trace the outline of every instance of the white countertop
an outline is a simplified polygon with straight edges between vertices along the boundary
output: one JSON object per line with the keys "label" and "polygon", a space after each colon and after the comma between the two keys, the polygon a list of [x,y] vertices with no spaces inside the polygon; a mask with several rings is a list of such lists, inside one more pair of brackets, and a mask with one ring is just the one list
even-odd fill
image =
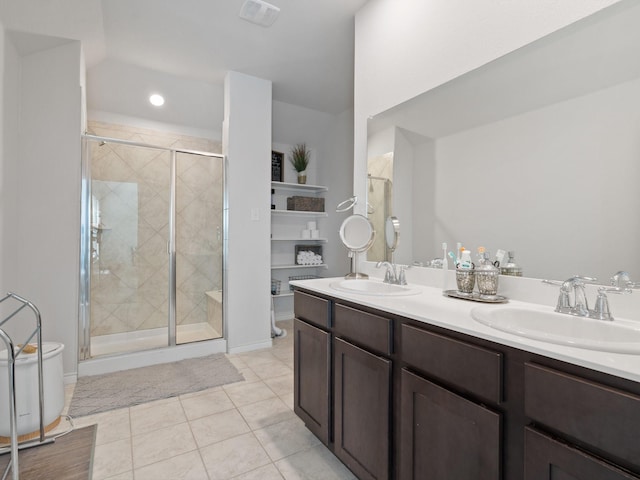
{"label": "white countertop", "polygon": [[[442,296],[442,289],[414,284],[409,286],[420,290],[420,294],[403,296],[379,296],[348,293],[334,289],[329,285],[343,278],[323,278],[310,280],[292,281],[291,284],[311,291],[362,305],[429,324],[515,348],[635,381],[640,381],[640,355],[614,353],[590,350],[533,340],[497,330],[479,323],[472,318],[470,312],[473,308],[484,304]],[[503,305],[540,308],[540,305],[513,300]]]}

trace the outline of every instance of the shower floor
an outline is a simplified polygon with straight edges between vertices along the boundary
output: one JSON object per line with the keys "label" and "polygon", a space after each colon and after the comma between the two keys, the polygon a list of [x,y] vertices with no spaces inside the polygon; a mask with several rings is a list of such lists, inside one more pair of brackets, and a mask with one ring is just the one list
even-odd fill
{"label": "shower floor", "polygon": [[[166,347],[168,342],[168,337],[167,328],[159,328],[140,331],[105,335],[91,337],[91,357],[146,350],[157,348]],[[180,344],[209,340],[222,337],[222,335],[207,323],[203,323],[180,325],[177,326],[176,338],[177,343]]]}

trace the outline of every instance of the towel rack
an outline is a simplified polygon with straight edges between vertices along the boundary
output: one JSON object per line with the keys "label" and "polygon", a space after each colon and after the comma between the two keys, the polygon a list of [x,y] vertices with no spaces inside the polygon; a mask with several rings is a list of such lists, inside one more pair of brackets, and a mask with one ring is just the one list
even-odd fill
{"label": "towel rack", "polygon": [[[0,304],[11,298],[20,305],[0,322],[0,337],[4,342],[7,348],[7,358],[9,391],[10,439],[10,446],[0,449],[0,453],[10,452],[10,460],[1,479],[6,480],[8,472],[12,470],[12,480],[19,480],[19,463],[18,452],[19,448],[25,448],[53,442],[53,438],[49,439],[45,438],[44,417],[43,361],[42,352],[41,317],[40,312],[34,304],[14,293],[8,292],[4,298],[0,299]],[[15,365],[16,359],[35,336],[37,343],[37,365],[38,373],[40,432],[39,439],[23,443],[18,447],[17,419],[15,379]],[[16,351],[12,338],[1,327],[27,307],[33,312],[35,320],[35,327],[28,337]]]}

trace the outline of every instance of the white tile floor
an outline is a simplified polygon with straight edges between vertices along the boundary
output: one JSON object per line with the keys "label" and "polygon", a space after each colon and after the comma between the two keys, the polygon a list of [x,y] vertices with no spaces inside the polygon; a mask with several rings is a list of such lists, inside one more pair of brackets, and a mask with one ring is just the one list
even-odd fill
{"label": "white tile floor", "polygon": [[[293,338],[291,321],[278,323],[290,333],[286,337],[275,339],[273,348],[227,356],[244,376],[244,381],[164,400],[75,419],[76,427],[98,423],[94,461],[93,480],[199,480],[232,479],[240,480],[347,479],[356,478],[306,428],[303,423],[293,412]],[[71,385],[67,392],[67,404],[73,394]]]}

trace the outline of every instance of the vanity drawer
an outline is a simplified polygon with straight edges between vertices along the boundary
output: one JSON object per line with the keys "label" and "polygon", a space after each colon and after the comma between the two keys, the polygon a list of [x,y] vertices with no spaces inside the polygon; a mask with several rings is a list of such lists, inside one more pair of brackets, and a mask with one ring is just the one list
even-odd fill
{"label": "vanity drawer", "polygon": [[637,443],[640,430],[640,397],[633,394],[532,363],[525,363],[525,413],[530,419],[598,449],[600,454],[607,453],[640,469],[640,448]]}
{"label": "vanity drawer", "polygon": [[334,321],[333,325],[335,334],[349,339],[362,346],[372,349],[385,355],[391,355],[392,351],[392,320],[345,306],[337,303],[334,310]]}
{"label": "vanity drawer", "polygon": [[414,368],[424,372],[429,376],[436,378],[453,385],[460,391],[466,391],[497,404],[502,401],[502,369],[503,357],[501,353],[493,351],[408,325],[403,324],[401,331],[401,359]]}
{"label": "vanity drawer", "polygon": [[294,307],[295,317],[326,329],[330,329],[330,301],[322,298],[318,297],[296,290],[294,293]]}

